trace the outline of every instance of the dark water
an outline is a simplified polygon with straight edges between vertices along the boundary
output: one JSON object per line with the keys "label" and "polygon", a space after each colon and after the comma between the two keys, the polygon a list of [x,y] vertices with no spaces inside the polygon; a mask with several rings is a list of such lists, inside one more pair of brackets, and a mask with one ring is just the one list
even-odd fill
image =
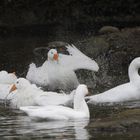
{"label": "dark water", "polygon": [[139,132],[135,131],[128,131],[116,130],[102,129],[97,129],[96,131],[95,126],[90,126],[90,124],[100,119],[104,124],[104,118],[106,118],[112,114],[112,112],[116,114],[120,112],[120,108],[129,107],[127,108],[134,108],[134,104],[136,109],[140,107],[140,103],[138,102],[127,102],[126,104],[110,106],[105,106],[100,105],[92,106],[90,108],[91,113],[91,117],[89,121],[88,120],[70,121],[39,121],[31,120],[30,118],[20,111],[15,109],[11,109],[2,105],[0,107],[0,138],[3,139],[33,139],[46,139],[50,140],[55,139],[65,139],[70,140],[77,139],[81,140],[96,139],[102,140],[101,139],[113,140],[114,139],[118,140],[125,139],[129,140],[134,139],[138,140],[140,136]]}
{"label": "dark water", "polygon": [[[106,129],[102,127],[98,127],[98,125],[94,126],[95,122],[100,122],[100,124],[104,124],[106,121],[109,122],[114,119],[114,114],[119,115],[120,112],[129,110],[138,109],[140,108],[140,104],[138,100],[134,102],[129,102],[121,104],[109,105],[94,105],[90,106],[91,117],[89,121],[81,120],[83,121],[59,121],[49,122],[45,121],[41,122],[37,122],[29,119],[25,114],[20,111],[16,109],[12,109],[8,107],[6,107],[2,104],[0,104],[0,139],[15,139],[13,140],[20,139],[27,139],[25,140],[32,139],[45,139],[52,140],[56,139],[71,140],[75,139],[84,140],[92,139],[103,140],[101,139],[108,140],[120,140],[124,139],[129,140],[139,140],[140,136],[139,131],[122,129],[112,129],[112,127]],[[10,72],[15,71],[18,77],[27,75],[26,74],[28,66],[31,62],[36,61],[36,59],[33,53],[33,49],[40,46],[45,46],[49,42],[57,40],[65,41],[70,43],[78,40],[78,36],[68,37],[61,37],[35,38],[28,38],[22,39],[24,38],[1,39],[0,42],[0,70],[4,69]],[[91,74],[87,74],[85,77],[92,75],[94,79],[94,75]],[[86,81],[90,84],[90,78]],[[115,123],[114,128],[117,128],[117,125]],[[79,39],[82,40],[82,37]],[[106,89],[101,89],[104,90]],[[81,78],[82,79],[82,75]]]}

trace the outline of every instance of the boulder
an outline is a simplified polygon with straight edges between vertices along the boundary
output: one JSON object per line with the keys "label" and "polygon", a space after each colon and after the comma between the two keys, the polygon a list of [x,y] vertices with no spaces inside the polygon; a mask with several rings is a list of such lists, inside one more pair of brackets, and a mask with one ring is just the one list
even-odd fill
{"label": "boulder", "polygon": [[113,33],[121,31],[119,29],[119,28],[111,26],[104,26],[99,30],[99,34]]}

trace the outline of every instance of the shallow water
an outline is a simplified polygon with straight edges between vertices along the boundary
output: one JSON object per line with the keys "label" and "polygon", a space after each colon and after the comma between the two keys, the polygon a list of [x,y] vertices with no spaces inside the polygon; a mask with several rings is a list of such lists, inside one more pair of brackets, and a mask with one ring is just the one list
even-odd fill
{"label": "shallow water", "polygon": [[0,119],[0,125],[1,123],[0,130],[0,138],[5,139],[17,138],[28,139],[40,139],[38,138],[45,139],[88,139],[89,135],[87,130],[84,127],[88,125],[88,120],[83,121],[49,121],[38,121],[32,120],[26,116],[21,112],[17,110],[12,110],[7,108],[3,108],[2,110],[1,108]]}
{"label": "shallow water", "polygon": [[140,134],[138,133],[140,132],[132,131],[122,131],[106,130],[98,129],[96,130],[94,126],[92,129],[92,126],[88,127],[91,123],[93,123],[97,120],[103,121],[102,123],[104,123],[104,117],[105,118],[112,115],[112,113],[116,113],[115,114],[119,113],[122,109],[131,108],[140,108],[140,104],[137,100],[136,102],[127,102],[126,104],[112,105],[92,105],[90,106],[91,116],[90,120],[66,121],[36,121],[31,119],[25,114],[20,111],[16,109],[11,109],[1,104],[0,109],[0,138],[3,139],[46,139],[50,140],[55,139],[65,139],[70,140],[77,139],[82,140],[82,139],[86,140],[91,139],[100,139],[98,140],[105,139],[111,140],[115,139],[119,140],[124,138],[128,140],[133,138],[134,139],[139,139]]}

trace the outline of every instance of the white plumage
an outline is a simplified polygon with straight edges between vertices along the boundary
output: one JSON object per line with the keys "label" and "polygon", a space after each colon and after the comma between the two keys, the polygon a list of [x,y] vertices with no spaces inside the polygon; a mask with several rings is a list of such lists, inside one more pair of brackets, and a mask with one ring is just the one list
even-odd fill
{"label": "white plumage", "polygon": [[95,95],[91,96],[88,97],[89,100],[88,103],[93,103],[91,104],[97,103],[114,102],[120,102],[127,101],[136,100],[140,99],[140,77],[138,73],[138,69],[140,68],[140,57],[136,58],[131,62],[131,63],[129,67],[128,71],[130,82],[120,85],[109,90],[100,94]]}
{"label": "white plumage", "polygon": [[74,94],[73,91],[71,94],[67,95],[63,93],[64,94],[59,94],[55,92],[45,92],[43,91],[35,85],[31,84],[28,80],[23,78],[19,78],[15,83],[11,89],[11,94],[14,94],[14,97],[12,98],[11,103],[12,107],[20,108],[18,107],[23,106],[39,105],[44,106],[51,105],[55,105],[66,104],[70,102],[73,98]]}
{"label": "white plumage", "polygon": [[74,98],[74,107],[73,109],[68,107],[60,106],[42,106],[44,107],[34,106],[20,107],[20,109],[27,113],[29,116],[37,119],[41,119],[54,120],[61,120],[78,119],[89,119],[90,116],[88,107],[84,99],[84,95],[85,97],[88,93],[88,90],[86,85],[79,85],[76,90],[76,92]]}
{"label": "white plumage", "polygon": [[51,49],[48,53],[48,60],[46,60],[42,66],[37,68],[35,64],[34,63],[30,64],[28,72],[26,78],[32,82],[41,86],[46,86],[50,89],[53,90],[57,89],[70,90],[75,89],[79,84],[77,77],[75,73],[75,70],[82,69],[86,69],[94,71],[98,71],[99,68],[97,63],[93,60],[85,55],[73,45],[72,46],[68,45],[66,47],[70,55],[58,54],[56,50],[55,49]]}

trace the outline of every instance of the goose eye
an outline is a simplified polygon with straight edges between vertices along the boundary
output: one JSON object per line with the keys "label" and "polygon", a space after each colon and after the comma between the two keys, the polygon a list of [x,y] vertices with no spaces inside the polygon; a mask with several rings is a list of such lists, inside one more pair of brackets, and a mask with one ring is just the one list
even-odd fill
{"label": "goose eye", "polygon": [[19,82],[20,81],[15,82],[18,84]]}

